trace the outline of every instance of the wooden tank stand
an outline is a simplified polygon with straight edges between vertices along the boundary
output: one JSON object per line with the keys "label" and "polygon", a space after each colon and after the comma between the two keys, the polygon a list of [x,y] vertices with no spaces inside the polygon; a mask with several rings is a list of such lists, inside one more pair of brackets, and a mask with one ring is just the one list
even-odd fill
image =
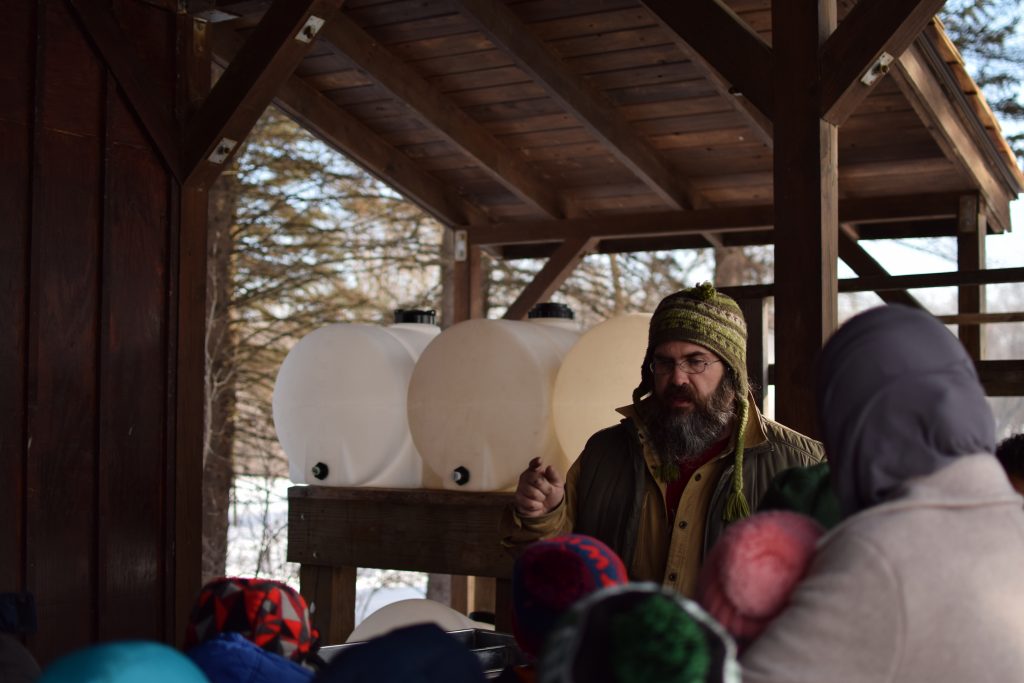
{"label": "wooden tank stand", "polygon": [[512,499],[512,494],[426,490],[294,486],[289,488],[288,561],[300,563],[300,592],[316,607],[313,619],[324,644],[343,644],[354,628],[357,567],[364,567],[495,578],[495,604],[496,630],[511,633],[510,613],[512,557],[500,545],[500,520],[503,509]]}

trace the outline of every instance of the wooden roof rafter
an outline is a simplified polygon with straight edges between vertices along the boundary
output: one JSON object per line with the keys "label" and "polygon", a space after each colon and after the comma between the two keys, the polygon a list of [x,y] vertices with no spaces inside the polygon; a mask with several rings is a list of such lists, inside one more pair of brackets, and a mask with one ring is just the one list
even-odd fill
{"label": "wooden roof rafter", "polygon": [[348,58],[379,84],[414,111],[452,143],[474,159],[496,180],[517,196],[548,216],[557,217],[566,213],[556,192],[530,169],[517,151],[509,149],[417,73],[375,41],[353,21],[339,11],[321,33],[332,49]]}
{"label": "wooden roof rafter", "polygon": [[282,83],[286,81],[312,46],[318,29],[313,20],[327,21],[344,0],[275,0],[206,98],[185,134],[184,149],[184,175],[191,186],[209,187],[224,169],[267,106]]}
{"label": "wooden roof rafter", "polygon": [[550,297],[572,273],[581,260],[590,252],[597,242],[597,238],[584,235],[568,237],[554,252],[543,267],[509,307],[504,315],[504,319],[519,320],[525,319],[529,311],[538,301],[542,301]]}
{"label": "wooden roof rafter", "polygon": [[[562,61],[503,3],[484,0],[455,0],[461,11],[475,22],[488,39],[506,51],[516,63],[543,87],[548,95],[579,120],[588,131],[597,138],[610,153],[668,205],[677,209],[697,209],[710,207],[709,203],[683,174],[668,163],[645,141],[636,134],[625,117]],[[711,232],[702,235],[713,248],[723,246]]]}
{"label": "wooden roof rafter", "polygon": [[[292,75],[284,82],[272,101],[287,114],[298,120],[322,140],[342,153],[351,157],[370,172],[411,199],[426,211],[447,225],[480,224],[488,221],[486,214],[472,203],[454,193],[436,178],[425,172],[406,156],[383,140],[373,131],[357,119],[338,107],[325,96],[297,76]],[[214,30],[213,44],[215,57],[225,66],[233,60],[243,45],[243,38],[220,26]]]}
{"label": "wooden roof rafter", "polygon": [[[856,231],[848,224],[840,223],[838,238],[839,257],[859,276],[886,276],[890,275],[886,269],[858,243],[858,237]],[[917,308],[925,308],[915,297],[905,290],[882,290],[877,293],[881,299],[887,303],[897,303]]]}
{"label": "wooden roof rafter", "polygon": [[741,95],[755,107],[767,121],[771,121],[774,107],[771,83],[773,64],[772,48],[730,9],[719,0],[693,0],[683,3],[672,0],[644,0],[644,4],[663,26],[680,39],[700,56],[701,60],[732,84],[732,95]]}
{"label": "wooden roof rafter", "polygon": [[861,78],[873,70],[883,54],[898,58],[922,31],[946,0],[860,0],[846,16],[822,47],[820,58],[823,74],[821,85],[821,117],[836,125],[841,125],[868,95],[874,87],[888,71],[888,66],[878,66],[875,81],[864,83]]}
{"label": "wooden roof rafter", "polygon": [[[943,79],[944,68],[929,37],[922,34],[899,57],[891,74],[901,90],[932,134],[936,142],[966,177],[970,178],[978,189],[994,220],[993,230],[1000,233],[1010,225],[1008,204],[1010,197],[997,178],[1005,169],[1005,164],[994,158],[996,152],[990,145],[980,144],[979,139],[987,139],[983,131],[971,130],[980,127],[968,114],[962,95],[949,74]],[[1020,182],[1019,178],[1008,178],[1012,182]]]}

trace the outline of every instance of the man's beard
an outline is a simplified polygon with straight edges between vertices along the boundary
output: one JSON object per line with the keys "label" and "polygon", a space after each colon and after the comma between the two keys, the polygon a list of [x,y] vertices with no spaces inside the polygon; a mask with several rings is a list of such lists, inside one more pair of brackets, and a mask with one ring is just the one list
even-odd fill
{"label": "man's beard", "polygon": [[[661,397],[656,397],[654,409],[648,428],[659,461],[665,464],[677,464],[699,456],[722,437],[734,414],[734,402],[737,394],[728,377],[723,377],[715,391],[705,400],[698,397],[691,385],[669,386]],[[687,411],[677,411],[667,406],[676,397],[691,401],[693,407]]]}

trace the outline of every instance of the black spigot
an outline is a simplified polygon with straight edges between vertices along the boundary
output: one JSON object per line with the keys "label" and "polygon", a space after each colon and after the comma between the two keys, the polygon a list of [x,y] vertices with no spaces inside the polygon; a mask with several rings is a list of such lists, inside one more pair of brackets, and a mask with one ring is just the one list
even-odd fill
{"label": "black spigot", "polygon": [[312,473],[315,478],[319,480],[323,480],[326,479],[329,473],[329,467],[325,464],[321,462],[317,462],[312,468]]}

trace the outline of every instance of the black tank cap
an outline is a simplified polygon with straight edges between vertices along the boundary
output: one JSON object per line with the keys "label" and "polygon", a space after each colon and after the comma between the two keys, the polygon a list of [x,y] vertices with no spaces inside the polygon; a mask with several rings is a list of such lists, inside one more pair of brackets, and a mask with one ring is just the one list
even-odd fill
{"label": "black tank cap", "polygon": [[551,318],[574,319],[574,311],[567,305],[562,303],[548,302],[543,302],[535,305],[528,313],[528,318],[532,319],[537,318]]}
{"label": "black tank cap", "polygon": [[428,324],[432,325],[436,324],[436,311],[432,309],[394,309],[394,321],[396,324],[403,323],[413,323]]}

